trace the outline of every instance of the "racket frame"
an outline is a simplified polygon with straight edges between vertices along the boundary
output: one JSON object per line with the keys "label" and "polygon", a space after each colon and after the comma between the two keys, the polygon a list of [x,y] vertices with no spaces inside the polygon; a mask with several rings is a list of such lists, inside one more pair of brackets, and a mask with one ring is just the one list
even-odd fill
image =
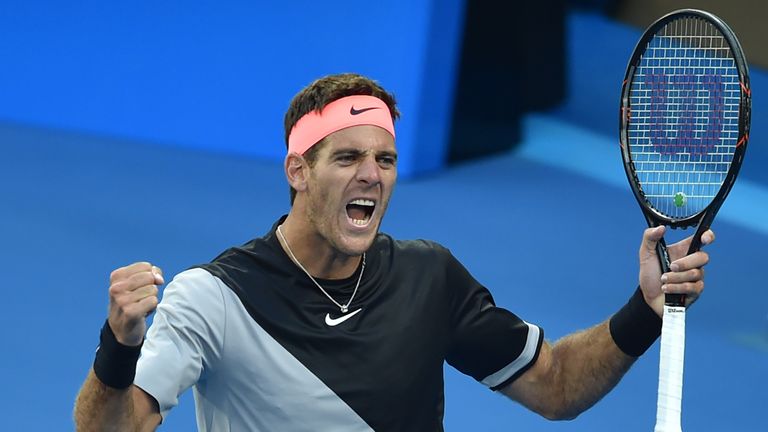
{"label": "racket frame", "polygon": [[[731,189],[739,172],[748,142],[751,116],[751,93],[747,63],[739,42],[734,33],[727,24],[715,15],[705,11],[693,9],[680,9],[661,17],[646,30],[636,45],[628,64],[622,86],[619,121],[620,129],[620,143],[624,168],[633,193],[645,217],[650,228],[664,225],[674,229],[699,225],[689,249],[688,254],[698,251],[701,246],[701,235],[709,229],[715,216]],[[663,214],[652,206],[640,187],[629,147],[629,126],[631,119],[630,93],[634,74],[649,43],[664,26],[681,17],[703,19],[714,25],[727,41],[734,59],[735,66],[738,71],[741,88],[739,106],[738,143],[722,186],[709,205],[697,213],[685,218],[676,219]],[[664,240],[660,240],[657,250],[663,273],[669,272],[669,258]]]}
{"label": "racket frame", "polygon": [[[698,225],[687,254],[697,252],[701,246],[701,235],[710,228],[715,216],[732,188],[742,163],[748,142],[751,119],[751,93],[747,63],[740,44],[731,28],[718,17],[708,12],[694,9],[680,9],[665,15],[649,26],[636,45],[628,64],[622,86],[619,117],[620,133],[620,144],[625,172],[634,195],[650,228],[664,225],[676,229]],[[694,215],[678,219],[667,216],[653,207],[641,188],[629,147],[629,127],[632,118],[630,99],[632,80],[649,43],[664,26],[679,18],[697,18],[711,23],[724,37],[730,48],[739,77],[740,91],[737,144],[726,176],[718,192],[709,204]],[[661,342],[656,432],[681,432],[681,412],[685,330],[685,294],[666,294]],[[663,274],[669,272],[670,260],[663,237],[657,244],[657,253]]]}

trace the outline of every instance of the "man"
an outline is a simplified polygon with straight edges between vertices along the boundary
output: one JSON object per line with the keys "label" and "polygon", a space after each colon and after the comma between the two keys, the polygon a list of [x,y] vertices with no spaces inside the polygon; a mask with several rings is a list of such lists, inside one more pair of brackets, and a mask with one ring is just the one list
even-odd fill
{"label": "man", "polygon": [[[640,250],[640,287],[628,303],[609,320],[550,345],[539,328],[494,305],[492,297],[443,246],[427,241],[400,241],[378,232],[397,177],[394,121],[399,117],[394,97],[370,79],[346,73],[318,79],[295,96],[284,119],[288,152],[283,166],[291,191],[292,208],[265,236],[226,251],[210,263],[182,272],[168,286],[158,307],[157,286],[165,282],[159,267],[140,262],[115,270],[111,276],[109,317],[102,331],[100,350],[76,402],[75,421],[80,430],[154,430],[184,391],[194,385],[199,430],[274,431],[442,431],[444,362],[550,419],[571,419],[601,399],[659,335],[664,291],[685,293],[692,302],[703,291],[703,267],[709,260],[704,251],[685,256],[689,239],[669,247],[673,270],[662,276],[654,249],[665,228],[646,230]],[[158,308],[144,345],[145,317]],[[715,239],[710,230],[702,237],[705,244]]]}

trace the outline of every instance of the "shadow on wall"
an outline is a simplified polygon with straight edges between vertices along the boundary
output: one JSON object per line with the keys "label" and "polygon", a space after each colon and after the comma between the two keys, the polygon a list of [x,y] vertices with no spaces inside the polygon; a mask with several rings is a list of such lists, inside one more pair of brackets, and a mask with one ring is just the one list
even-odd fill
{"label": "shadow on wall", "polygon": [[636,26],[640,28],[645,28],[658,18],[674,10],[686,8],[693,8],[708,11],[718,16],[726,22],[737,35],[751,64],[768,69],[768,47],[765,43],[765,33],[762,21],[755,17],[768,17],[768,2],[761,0],[741,0],[737,2],[726,2],[719,0],[623,0],[614,2],[612,16],[622,22]]}

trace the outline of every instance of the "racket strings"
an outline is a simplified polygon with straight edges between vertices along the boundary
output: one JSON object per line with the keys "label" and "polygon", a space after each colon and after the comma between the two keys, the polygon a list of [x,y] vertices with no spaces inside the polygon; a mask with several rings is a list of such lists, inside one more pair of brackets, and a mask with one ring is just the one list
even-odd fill
{"label": "racket strings", "polygon": [[628,128],[629,150],[640,186],[646,199],[651,206],[666,216],[675,219],[682,219],[695,215],[708,206],[719,191],[730,168],[739,136],[739,107],[741,92],[738,71],[729,45],[718,29],[709,22],[692,17],[674,21],[661,29],[649,42],[633,75],[629,96],[631,114]]}

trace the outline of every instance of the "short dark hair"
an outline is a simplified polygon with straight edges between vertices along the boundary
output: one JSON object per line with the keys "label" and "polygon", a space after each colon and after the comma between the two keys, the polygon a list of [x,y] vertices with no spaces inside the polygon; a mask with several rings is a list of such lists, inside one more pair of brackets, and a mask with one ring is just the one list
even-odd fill
{"label": "short dark hair", "polygon": [[[397,108],[394,95],[383,88],[378,82],[358,74],[350,73],[342,73],[323,77],[314,81],[294,96],[284,117],[285,143],[287,149],[290,132],[301,117],[313,111],[319,111],[332,102],[347,96],[360,95],[373,96],[381,100],[388,106],[393,122],[398,119],[400,114]],[[325,144],[323,139],[304,153],[304,157],[312,167],[315,163],[319,149]],[[291,206],[295,200],[296,192],[291,186],[290,191]]]}

